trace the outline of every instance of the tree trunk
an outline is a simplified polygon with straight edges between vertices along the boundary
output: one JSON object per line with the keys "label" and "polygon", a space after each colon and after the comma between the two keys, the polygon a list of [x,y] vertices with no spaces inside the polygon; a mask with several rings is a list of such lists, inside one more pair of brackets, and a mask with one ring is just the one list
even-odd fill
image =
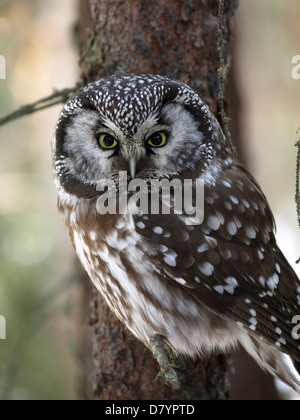
{"label": "tree trunk", "polygon": [[[219,54],[217,48],[217,26],[218,0],[158,0],[154,2],[143,0],[80,0],[80,20],[77,29],[81,58],[82,80],[86,83],[112,74],[145,73],[160,74],[185,82],[195,89],[209,105],[213,112],[218,113],[217,99],[219,86],[217,75],[219,64]],[[177,371],[182,388],[178,391],[174,391],[160,382],[154,382],[159,366],[147,348],[130,334],[109,310],[98,293],[92,290],[91,295],[91,317],[94,328],[93,348],[94,366],[94,399],[141,400],[167,399],[198,400],[202,399],[219,400],[228,398],[229,388],[228,372],[231,361],[225,356],[217,355],[208,360],[180,360],[181,368]],[[232,21],[237,5],[237,0],[227,0],[225,4],[224,17],[224,37],[226,41],[225,61],[230,62],[230,42]]]}

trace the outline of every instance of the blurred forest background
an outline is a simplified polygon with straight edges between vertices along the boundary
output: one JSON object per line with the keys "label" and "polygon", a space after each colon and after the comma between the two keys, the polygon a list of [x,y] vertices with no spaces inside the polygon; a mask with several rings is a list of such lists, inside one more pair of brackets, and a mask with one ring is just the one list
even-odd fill
{"label": "blurred forest background", "polygon": [[[50,144],[61,105],[20,120],[0,128],[0,315],[5,316],[7,324],[7,339],[0,342],[0,399],[74,400],[83,398],[82,387],[82,336],[89,328],[80,310],[84,290],[76,281],[76,270],[73,251],[65,228],[56,209],[56,195],[53,187]],[[278,228],[278,240],[282,250],[300,276],[300,267],[295,264],[300,252],[295,201],[295,173],[297,130],[300,126],[299,102],[300,82],[292,78],[292,57],[300,54],[300,4],[298,0],[241,0],[236,18],[234,62],[235,75],[241,100],[241,126],[249,167],[261,185],[275,214]],[[0,54],[6,58],[7,80],[0,80],[0,117],[13,111],[21,105],[33,102],[50,94],[55,89],[73,87],[79,79],[78,55],[73,33],[77,19],[77,0],[0,0]]]}

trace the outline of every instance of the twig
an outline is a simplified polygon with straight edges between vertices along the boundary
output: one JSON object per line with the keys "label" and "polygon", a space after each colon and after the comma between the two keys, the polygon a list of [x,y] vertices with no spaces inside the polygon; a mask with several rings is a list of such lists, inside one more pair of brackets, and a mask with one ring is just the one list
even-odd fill
{"label": "twig", "polygon": [[73,88],[60,90],[55,90],[54,93],[47,97],[33,103],[21,107],[16,111],[0,119],[0,127],[10,122],[20,118],[24,116],[29,115],[42,110],[47,109],[56,105],[66,102],[79,87],[75,87]]}
{"label": "twig", "polygon": [[295,198],[297,207],[297,212],[299,228],[300,228],[300,137],[299,139],[295,146],[298,148],[297,159],[296,179],[296,194]]}
{"label": "twig", "polygon": [[[295,146],[298,148],[297,158],[296,177],[296,193],[295,198],[297,210],[297,214],[299,229],[300,227],[300,137]],[[296,263],[300,263],[300,258],[299,258]],[[298,132],[300,130],[299,128]]]}
{"label": "twig", "polygon": [[225,111],[225,83],[227,79],[228,75],[228,64],[225,64],[224,53],[224,22],[223,24],[224,16],[224,0],[219,0],[218,21],[218,47],[220,66],[218,69],[219,89],[218,102],[219,100],[220,113],[222,121],[225,134],[228,141],[231,149],[236,156],[237,154],[237,150],[233,144],[231,134],[228,126],[230,119],[227,115]]}

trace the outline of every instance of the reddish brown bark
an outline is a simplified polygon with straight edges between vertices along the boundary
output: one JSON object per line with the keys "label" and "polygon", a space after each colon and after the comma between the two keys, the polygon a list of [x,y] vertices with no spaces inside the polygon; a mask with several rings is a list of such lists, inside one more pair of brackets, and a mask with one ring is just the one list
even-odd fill
{"label": "reddish brown bark", "polygon": [[[112,74],[135,73],[153,73],[160,74],[186,82],[197,91],[216,113],[218,89],[217,69],[219,65],[219,55],[217,49],[217,24],[218,0],[159,0],[155,2],[136,0],[127,1],[119,0],[81,0],[80,8],[81,22],[78,26],[79,43],[81,51],[81,60],[82,76],[84,83]],[[94,331],[93,353],[95,374],[94,395],[96,399],[142,399],[146,400],[161,399],[203,399],[218,400],[228,398],[229,384],[228,375],[229,365],[228,358],[218,355],[206,361],[200,360],[181,360],[181,366],[179,370],[180,390],[175,392],[160,382],[153,382],[158,370],[158,366],[151,353],[124,328],[102,301],[101,296],[93,290],[91,300],[91,308]],[[230,43],[232,19],[237,6],[237,0],[227,0],[225,5],[224,18],[225,31],[224,35],[227,45],[225,53],[226,61],[230,62]]]}

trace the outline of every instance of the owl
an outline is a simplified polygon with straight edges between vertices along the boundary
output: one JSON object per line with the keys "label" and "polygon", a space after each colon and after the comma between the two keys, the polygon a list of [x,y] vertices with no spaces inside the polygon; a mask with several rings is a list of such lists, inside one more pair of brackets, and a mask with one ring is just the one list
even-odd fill
{"label": "owl", "polygon": [[[52,145],[55,183],[58,196],[58,207],[68,228],[76,253],[92,281],[114,313],[137,338],[150,348],[157,337],[166,343],[175,354],[190,357],[228,351],[238,344],[242,345],[263,369],[300,392],[300,340],[295,331],[295,320],[300,313],[300,281],[276,244],[274,219],[266,199],[257,183],[232,152],[217,120],[197,93],[185,84],[157,75],[132,75],[128,76],[114,76],[94,82],[81,89],[64,107],[58,121]],[[121,183],[142,182],[146,187],[145,195],[151,200],[153,182],[163,180],[178,180],[183,186],[188,179],[194,193],[199,182],[203,184],[201,205],[203,209],[201,221],[191,223],[190,213],[184,207],[181,212],[175,211],[174,196],[169,197],[169,213],[128,207],[126,211],[120,211]],[[110,189],[116,196],[116,211],[100,212],[97,204]],[[166,201],[162,190],[157,195],[160,204]],[[194,195],[191,204],[195,205]]]}

